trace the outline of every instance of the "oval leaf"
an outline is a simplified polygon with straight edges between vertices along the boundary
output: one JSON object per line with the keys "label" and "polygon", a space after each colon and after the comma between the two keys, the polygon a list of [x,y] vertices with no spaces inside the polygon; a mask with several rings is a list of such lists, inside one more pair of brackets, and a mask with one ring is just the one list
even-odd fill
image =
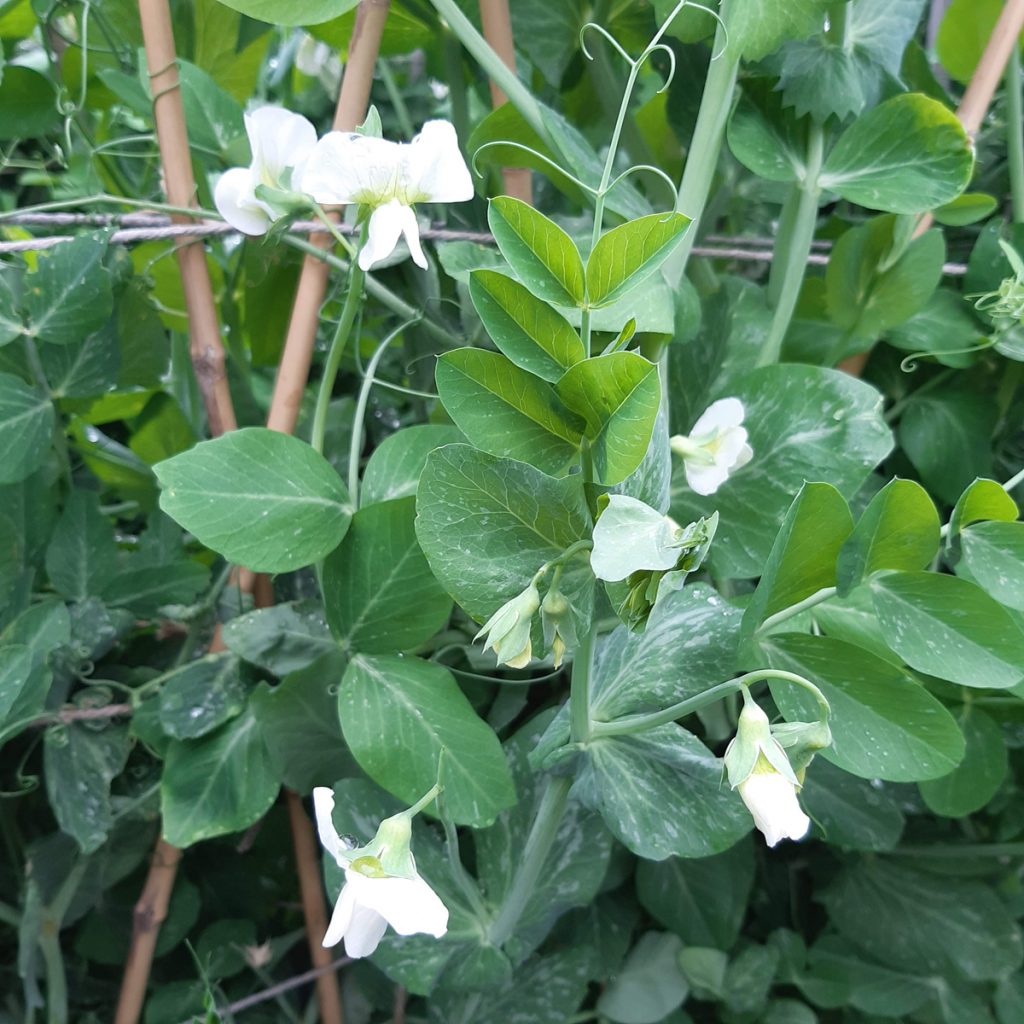
{"label": "oval leaf", "polygon": [[15,483],[23,480],[41,466],[49,453],[54,427],[54,410],[49,398],[29,386],[13,375],[0,373],[0,450],[4,451],[0,463],[0,484]]}
{"label": "oval leaf", "polygon": [[153,467],[162,488],[159,506],[195,537],[229,561],[256,571],[277,573],[291,571],[320,560],[338,545],[348,528],[353,510],[346,490],[333,467],[304,441],[265,428],[244,428],[205,442]]}

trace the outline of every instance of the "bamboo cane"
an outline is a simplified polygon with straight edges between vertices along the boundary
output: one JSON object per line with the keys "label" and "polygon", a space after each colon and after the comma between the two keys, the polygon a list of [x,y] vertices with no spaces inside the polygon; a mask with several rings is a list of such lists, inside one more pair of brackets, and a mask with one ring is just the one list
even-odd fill
{"label": "bamboo cane", "polygon": [[[516,73],[514,40],[508,0],[480,0],[481,23],[484,37],[509,70]],[[513,168],[507,167],[502,169],[505,194],[532,205],[532,180],[529,168]],[[508,96],[492,78],[490,85],[492,105],[496,109],[508,102]]]}
{"label": "bamboo cane", "polygon": [[[272,429],[287,433],[293,432],[298,418],[313,352],[319,320],[319,311],[325,295],[329,271],[328,263],[307,255],[303,262],[274,391],[267,425]],[[333,124],[334,130],[353,131],[366,115],[375,66],[391,0],[362,0],[358,8]],[[331,234],[310,235],[310,241],[326,251],[333,243]]]}

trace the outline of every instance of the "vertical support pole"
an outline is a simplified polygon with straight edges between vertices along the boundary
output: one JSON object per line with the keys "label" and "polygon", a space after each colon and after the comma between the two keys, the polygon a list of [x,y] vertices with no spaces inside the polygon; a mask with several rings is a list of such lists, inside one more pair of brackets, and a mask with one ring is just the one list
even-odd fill
{"label": "vertical support pole", "polygon": [[[480,12],[484,38],[510,71],[516,72],[514,41],[509,4],[509,0],[480,0]],[[505,194],[532,205],[532,184],[531,173],[528,168],[506,168],[502,170]],[[490,84],[493,108],[497,109],[508,101],[508,96],[492,78]]]}

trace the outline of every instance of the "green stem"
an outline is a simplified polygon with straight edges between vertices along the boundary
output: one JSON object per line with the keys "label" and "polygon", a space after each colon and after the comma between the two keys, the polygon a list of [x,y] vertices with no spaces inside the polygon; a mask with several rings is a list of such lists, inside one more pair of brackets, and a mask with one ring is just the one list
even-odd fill
{"label": "green stem", "polygon": [[1020,48],[1015,44],[1011,51],[1006,73],[1007,143],[1013,219],[1014,223],[1024,223],[1024,111],[1022,101],[1022,81]]}
{"label": "green stem", "polygon": [[375,380],[376,369],[385,352],[396,336],[406,325],[402,325],[398,330],[391,333],[380,343],[367,366],[354,411],[349,454],[348,477],[348,489],[353,506],[358,509],[359,505],[359,459],[363,443],[363,426],[370,393]]}
{"label": "green stem", "polygon": [[596,627],[592,626],[583,636],[573,656],[570,690],[570,716],[571,738],[573,742],[586,743],[591,735],[590,688],[596,633]]}
{"label": "green stem", "polygon": [[739,54],[728,43],[728,34],[725,27],[731,0],[722,0],[719,10],[720,18],[713,45],[713,57],[705,83],[695,128],[677,197],[676,210],[690,217],[691,223],[682,240],[664,266],[663,273],[670,284],[676,284],[682,277],[699,229],[700,220],[707,202],[733,97],[739,65]]}
{"label": "green stem", "polygon": [[68,1016],[66,976],[59,938],[62,922],[90,862],[90,857],[82,857],[74,865],[66,876],[53,900],[45,909],[41,923],[38,942],[45,963],[47,984],[47,1024],[67,1024]]}
{"label": "green stem", "polygon": [[[328,413],[334,385],[346,345],[362,299],[365,275],[356,259],[350,263],[349,288],[338,324],[330,346],[320,385],[315,408],[310,442],[315,451],[322,454]],[[365,243],[365,229],[361,245]]]}
{"label": "green stem", "polygon": [[741,689],[745,685],[738,678],[717,685],[702,693],[655,712],[630,715],[608,722],[597,721],[592,723],[592,734],[595,738],[619,735],[628,735],[646,731],[673,722],[686,715],[699,710]]}
{"label": "green stem", "polygon": [[[581,338],[586,358],[591,355],[591,308],[584,306],[581,310]],[[599,211],[595,210],[595,216],[599,216]]]}
{"label": "green stem", "polygon": [[556,138],[549,132],[542,115],[541,109],[530,90],[521,82],[514,71],[508,68],[458,6],[455,0],[429,0],[433,6],[465,48],[481,66],[484,71],[505,94],[527,123],[554,153],[562,154]]}
{"label": "green stem", "polygon": [[490,943],[500,947],[512,936],[539,878],[545,862],[551,850],[567,806],[572,780],[569,776],[549,777],[543,793],[515,876],[489,933]]}
{"label": "green stem", "polygon": [[416,134],[414,126],[402,93],[397,84],[393,73],[387,60],[380,60],[377,64],[377,68],[399,123],[400,129],[405,139],[411,139]]}
{"label": "green stem", "polygon": [[780,623],[789,619],[814,606],[832,598],[837,594],[837,587],[827,587],[819,590],[797,603],[781,610],[765,619],[757,629],[758,633],[765,632]]}
{"label": "green stem", "polygon": [[[767,337],[758,355],[757,366],[771,365],[777,362],[798,300],[813,240],[818,211],[819,187],[818,183],[823,157],[823,129],[817,122],[812,121],[808,130],[806,165],[803,179],[799,185],[799,195],[791,216],[783,219],[773,262],[773,274],[777,280],[774,314]],[[781,265],[781,274],[775,275],[775,264]]]}
{"label": "green stem", "polygon": [[456,130],[457,137],[463,141],[469,138],[469,114],[461,47],[457,39],[452,32],[446,30],[443,34],[443,51],[446,79],[448,85],[451,121]]}

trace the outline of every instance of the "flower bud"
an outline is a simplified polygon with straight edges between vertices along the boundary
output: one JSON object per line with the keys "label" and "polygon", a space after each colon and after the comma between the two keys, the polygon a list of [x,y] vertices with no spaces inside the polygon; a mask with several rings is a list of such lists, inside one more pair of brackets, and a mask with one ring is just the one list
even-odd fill
{"label": "flower bud", "polygon": [[559,589],[557,580],[552,584],[541,605],[541,612],[545,643],[552,652],[554,667],[559,669],[567,650],[575,647],[576,643],[575,629],[568,601]]}
{"label": "flower bud", "polygon": [[513,668],[524,668],[530,663],[532,656],[531,630],[533,617],[540,607],[540,595],[535,583],[531,582],[519,595],[502,605],[484,625],[474,639],[478,639],[486,633],[485,651],[491,649],[495,651],[498,666],[505,664]]}

